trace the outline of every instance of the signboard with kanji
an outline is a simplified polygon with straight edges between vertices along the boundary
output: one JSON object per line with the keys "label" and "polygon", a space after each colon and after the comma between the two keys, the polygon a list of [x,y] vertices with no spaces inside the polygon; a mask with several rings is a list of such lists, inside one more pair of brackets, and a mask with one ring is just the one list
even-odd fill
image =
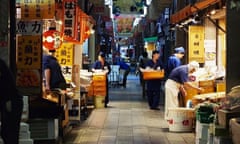
{"label": "signboard with kanji", "polygon": [[204,27],[202,26],[189,26],[189,43],[188,41],[189,45],[189,61],[196,61],[200,63],[204,63],[205,58],[204,51]]}
{"label": "signboard with kanji", "polygon": [[61,66],[63,74],[67,82],[71,82],[72,80],[72,75],[73,59],[73,53],[74,45],[71,43],[63,43],[60,48],[56,50],[55,55],[58,60],[58,61]]}
{"label": "signboard with kanji", "polygon": [[42,33],[43,28],[42,21],[27,21],[17,20],[16,29],[17,34],[26,35],[41,35]]}
{"label": "signboard with kanji", "polygon": [[63,5],[63,12],[64,10],[63,15],[64,13],[63,20],[63,30],[64,36],[69,37],[75,39],[76,22],[76,10],[77,4],[76,0],[64,0],[63,3],[64,7]]}
{"label": "signboard with kanji", "polygon": [[57,49],[55,54],[57,59],[59,60],[57,61],[61,64],[59,65],[66,66],[72,66],[73,64],[73,44],[71,43],[63,43],[59,49]]}
{"label": "signboard with kanji", "polygon": [[55,14],[55,1],[53,0],[20,0],[21,14],[21,19],[24,20],[42,19],[53,19]]}
{"label": "signboard with kanji", "polygon": [[42,49],[41,45],[42,39],[41,41],[41,36],[33,36],[27,35],[29,36],[18,36],[17,39],[17,55],[16,53],[17,59],[17,68],[20,69],[40,69],[41,67],[41,49]]}

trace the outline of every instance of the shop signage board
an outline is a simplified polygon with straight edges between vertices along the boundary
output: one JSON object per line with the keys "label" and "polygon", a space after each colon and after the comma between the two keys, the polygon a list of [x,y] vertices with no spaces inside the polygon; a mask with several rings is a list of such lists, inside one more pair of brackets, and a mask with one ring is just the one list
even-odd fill
{"label": "shop signage board", "polygon": [[17,46],[18,44],[17,51],[17,68],[20,69],[40,69],[41,67],[41,49],[42,49],[41,45],[42,39],[41,40],[41,35],[39,36],[35,36],[28,35],[24,36],[18,36],[17,39]]}
{"label": "shop signage board", "polygon": [[41,35],[23,35],[21,36],[17,36],[17,54],[16,52],[17,60],[17,71],[16,84],[23,95],[37,95],[41,93],[41,85],[42,81],[41,74],[41,46]]}
{"label": "shop signage board", "polygon": [[135,17],[131,16],[118,16],[120,17],[116,17],[115,24],[116,22],[115,26],[115,30],[118,34],[120,36],[133,35],[133,23],[135,19]]}
{"label": "shop signage board", "polygon": [[43,28],[42,21],[38,20],[28,21],[17,20],[16,25],[16,30],[17,34],[26,35],[41,35],[42,33]]}
{"label": "shop signage board", "polygon": [[202,26],[189,26],[189,42],[188,40],[189,48],[189,61],[196,61],[200,63],[204,63],[205,59],[204,48],[204,27]]}
{"label": "shop signage board", "polygon": [[73,58],[73,53],[74,45],[71,43],[63,43],[60,48],[56,50],[56,58],[57,58],[60,65],[61,65],[63,74],[67,81],[71,81],[72,75]]}
{"label": "shop signage board", "polygon": [[20,0],[21,14],[21,19],[24,20],[42,19],[53,19],[55,15],[55,1],[53,0]]}
{"label": "shop signage board", "polygon": [[63,32],[65,37],[69,37],[75,40],[76,38],[76,33],[75,33],[77,29],[76,30],[77,25],[76,22],[76,16],[77,12],[76,10],[77,4],[76,0],[64,0],[63,3]]}

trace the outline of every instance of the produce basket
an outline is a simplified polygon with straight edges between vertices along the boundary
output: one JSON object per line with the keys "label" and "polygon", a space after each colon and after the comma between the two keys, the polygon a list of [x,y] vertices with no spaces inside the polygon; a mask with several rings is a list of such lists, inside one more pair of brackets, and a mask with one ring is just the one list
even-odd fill
{"label": "produce basket", "polygon": [[157,71],[144,71],[143,74],[143,79],[145,80],[160,79],[164,78],[164,71],[163,70],[159,70]]}

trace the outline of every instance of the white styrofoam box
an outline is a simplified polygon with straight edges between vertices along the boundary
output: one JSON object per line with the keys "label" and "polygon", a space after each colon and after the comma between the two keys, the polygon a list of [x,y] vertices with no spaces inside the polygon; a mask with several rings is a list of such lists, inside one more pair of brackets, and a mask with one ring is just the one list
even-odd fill
{"label": "white styrofoam box", "polygon": [[29,111],[29,105],[28,104],[24,104],[23,107],[23,112],[28,111]]}
{"label": "white styrofoam box", "polygon": [[59,133],[59,123],[58,119],[32,119],[28,121],[30,127],[29,129],[31,133],[31,138],[35,140],[40,140],[45,139],[43,140],[50,139],[56,139],[58,137]]}
{"label": "white styrofoam box", "polygon": [[207,140],[201,139],[200,138],[195,140],[195,144],[207,144],[209,142]]}
{"label": "white styrofoam box", "polygon": [[24,104],[28,105],[28,97],[30,96],[23,96],[23,104],[26,105]]}
{"label": "white styrofoam box", "polygon": [[19,144],[34,144],[34,143],[33,139],[19,139]]}
{"label": "white styrofoam box", "polygon": [[30,131],[23,131],[25,132],[20,132],[19,135],[19,139],[30,139],[31,138],[31,134]]}
{"label": "white styrofoam box", "polygon": [[209,124],[204,123],[200,123],[198,120],[196,123],[196,130],[195,128],[196,134],[196,139],[201,139],[208,140],[208,134]]}
{"label": "white styrofoam box", "polygon": [[29,112],[27,111],[23,112],[22,111],[21,119],[23,120],[27,120],[29,115]]}
{"label": "white styrofoam box", "polygon": [[24,122],[21,122],[20,125],[20,132],[25,132],[29,131],[29,124]]}

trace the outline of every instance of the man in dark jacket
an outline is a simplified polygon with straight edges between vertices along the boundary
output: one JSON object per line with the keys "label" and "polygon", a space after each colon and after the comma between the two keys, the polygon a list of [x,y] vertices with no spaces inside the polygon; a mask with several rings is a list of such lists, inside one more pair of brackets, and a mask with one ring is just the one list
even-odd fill
{"label": "man in dark jacket", "polygon": [[23,107],[23,99],[22,95],[19,94],[16,87],[16,82],[10,70],[7,65],[4,61],[0,59],[0,92],[1,90],[0,97],[0,102],[1,122],[1,136],[5,144],[18,144],[19,142],[19,134],[20,124]]}
{"label": "man in dark jacket", "polygon": [[[160,95],[161,79],[155,79],[151,80],[147,80],[146,82],[147,86],[147,91],[148,101],[150,109],[156,110],[160,110],[159,109]],[[159,51],[155,50],[152,53],[152,59],[148,61],[147,65],[146,63],[146,68],[150,68],[155,70],[159,69],[157,70],[163,69],[163,64],[159,58],[160,58],[160,56]]]}

